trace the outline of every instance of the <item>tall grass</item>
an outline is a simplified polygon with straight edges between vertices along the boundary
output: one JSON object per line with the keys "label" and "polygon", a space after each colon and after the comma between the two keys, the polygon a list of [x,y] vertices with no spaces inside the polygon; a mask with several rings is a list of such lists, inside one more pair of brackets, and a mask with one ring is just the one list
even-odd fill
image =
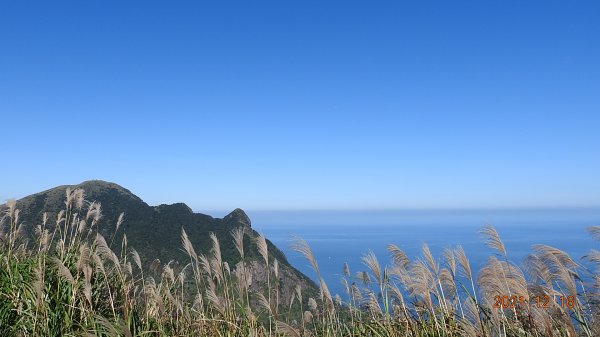
{"label": "tall grass", "polygon": [[[43,216],[31,235],[24,232],[14,200],[7,202],[1,215],[0,230],[0,336],[63,336],[67,335],[116,336],[459,336],[600,336],[600,274],[577,262],[564,252],[554,247],[538,244],[520,266],[513,262],[497,231],[491,226],[485,226],[481,233],[492,252],[484,267],[474,272],[463,247],[449,248],[437,259],[425,244],[420,257],[411,261],[399,246],[388,245],[391,265],[382,265],[372,251],[362,257],[365,269],[353,274],[345,263],[342,281],[346,294],[332,296],[308,243],[298,237],[292,248],[304,256],[314,269],[319,289],[315,296],[298,285],[285,284],[278,261],[271,256],[264,235],[255,236],[243,227],[231,230],[231,238],[240,257],[235,267],[222,259],[219,239],[210,233],[212,246],[208,254],[198,254],[185,231],[181,232],[182,248],[190,258],[183,263],[155,261],[148,266],[143,266],[139,254],[127,244],[126,236],[119,242],[114,242],[116,235],[106,240],[98,228],[102,214],[101,204],[84,200],[84,191],[67,189],[64,209],[53,219]],[[249,260],[244,243],[247,236],[257,244],[260,260]],[[520,298],[514,307],[495,307],[497,295]],[[593,250],[583,258],[596,268],[600,266],[600,251]],[[600,227],[591,227],[588,232],[596,239],[600,239]],[[281,296],[285,285],[293,288],[290,297]],[[540,307],[539,299],[548,297],[547,307]],[[122,213],[117,220],[117,231],[124,218]],[[570,298],[568,305],[560,301]]]}

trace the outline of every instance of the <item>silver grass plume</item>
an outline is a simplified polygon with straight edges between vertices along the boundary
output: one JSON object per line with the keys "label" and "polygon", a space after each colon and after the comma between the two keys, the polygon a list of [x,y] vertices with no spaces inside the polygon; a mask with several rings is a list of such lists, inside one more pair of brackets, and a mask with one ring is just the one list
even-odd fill
{"label": "silver grass plume", "polygon": [[387,247],[388,252],[390,253],[392,257],[392,261],[395,265],[400,267],[402,268],[406,268],[410,262],[410,261],[406,254],[398,246],[393,244],[389,244]]}
{"label": "silver grass plume", "polygon": [[258,250],[264,261],[266,266],[269,266],[268,257],[268,247],[264,235],[260,234],[256,237],[256,242]]}
{"label": "silver grass plume", "polygon": [[219,269],[221,268],[223,260],[222,260],[220,244],[218,239],[215,234],[212,231],[210,234],[210,238],[212,242],[213,246],[212,249],[213,257],[215,258],[216,262],[216,263],[219,267]]}
{"label": "silver grass plume", "polygon": [[309,323],[311,322],[313,318],[313,314],[309,311],[305,311],[303,314],[303,322],[305,323]]}
{"label": "silver grass plume", "polygon": [[172,284],[175,280],[175,277],[173,268],[170,266],[173,261],[168,262],[163,268],[163,271],[161,277],[166,280],[170,281]]}
{"label": "silver grass plume", "polygon": [[484,226],[480,232],[485,240],[487,246],[500,252],[503,256],[507,255],[505,247],[498,233],[494,227],[488,224]]}
{"label": "silver grass plume", "polygon": [[67,186],[66,193],[66,199],[65,204],[67,208],[74,207],[79,210],[83,207],[84,201],[84,190],[80,188],[76,188],[75,190],[71,190],[71,188]]}
{"label": "silver grass plume", "polygon": [[596,240],[599,240],[600,242],[600,226],[591,226],[586,229],[589,234]]}
{"label": "silver grass plume", "polygon": [[44,290],[45,286],[44,281],[44,267],[40,261],[36,267],[34,274],[35,277],[33,283],[33,287],[35,299],[36,307],[39,310],[43,311],[45,307],[44,304],[45,303],[44,296]]}
{"label": "silver grass plume", "polygon": [[225,311],[225,307],[221,298],[217,295],[216,291],[216,287],[214,283],[212,282],[208,282],[209,286],[206,290],[206,294],[207,298],[209,301],[218,312],[222,315],[224,315]]}
{"label": "silver grass plume", "polygon": [[279,277],[279,263],[277,259],[274,259],[273,264],[273,272],[276,279],[280,278]]}
{"label": "silver grass plume", "polygon": [[319,277],[320,277],[320,273],[318,265],[313,253],[308,244],[303,238],[296,237],[291,247],[294,251],[299,253],[305,257],[309,262]]}
{"label": "silver grass plume", "polygon": [[66,280],[69,284],[74,285],[75,283],[74,279],[70,271],[59,258],[54,257],[50,259],[51,263],[57,268],[57,272],[60,277]]}
{"label": "silver grass plume", "polygon": [[383,313],[378,300],[377,297],[374,292],[370,291],[367,296],[365,300],[364,305],[367,309],[369,311],[373,314],[376,315],[380,315]]}
{"label": "silver grass plume", "polygon": [[456,262],[455,258],[454,253],[451,249],[446,248],[443,252],[443,255],[445,259],[451,273],[454,278],[456,275]]}
{"label": "silver grass plume", "polygon": [[131,255],[134,262],[140,271],[142,271],[142,265],[141,260],[139,254],[135,249],[131,248]]}
{"label": "silver grass plume", "polygon": [[76,268],[79,272],[82,272],[84,268],[90,264],[90,259],[91,251],[86,243],[83,243],[79,248],[79,256],[77,261]]}
{"label": "silver grass plume", "polygon": [[88,220],[92,219],[92,225],[97,224],[101,218],[102,216],[101,208],[101,204],[98,202],[93,202],[89,205],[88,210],[86,216],[86,220]]}
{"label": "silver grass plume", "polygon": [[298,284],[296,284],[295,289],[296,296],[301,303],[302,303],[302,290],[300,285]]}
{"label": "silver grass plume", "polygon": [[439,271],[439,266],[433,257],[433,256],[427,244],[423,242],[422,248],[423,254],[425,258],[425,260],[433,272],[437,275]]}
{"label": "silver grass plume", "polygon": [[207,273],[209,277],[212,277],[212,272],[211,265],[209,260],[204,254],[200,254],[198,258],[199,258],[200,264],[203,270]]}
{"label": "silver grass plume", "polygon": [[319,281],[320,287],[322,300],[332,302],[332,297],[328,287],[326,283],[323,279],[324,278],[320,278],[320,283]]}
{"label": "silver grass plume", "polygon": [[316,300],[314,298],[310,297],[308,301],[308,305],[310,310],[314,312],[318,312],[318,306]]}
{"label": "silver grass plume", "polygon": [[116,223],[115,231],[118,231],[124,220],[124,215],[125,213],[124,212],[120,213],[120,214]]}
{"label": "silver grass plume", "polygon": [[65,211],[61,209],[57,215],[56,225],[58,226],[59,225],[64,221],[65,221]]}
{"label": "silver grass plume", "polygon": [[270,314],[272,313],[272,309],[268,299],[265,296],[265,295],[260,292],[256,294],[258,295],[257,296],[259,305],[264,309]]}
{"label": "silver grass plume", "polygon": [[277,331],[288,337],[301,337],[301,336],[300,332],[291,326],[284,322],[280,321],[276,321],[276,327]]}
{"label": "silver grass plume", "polygon": [[471,268],[470,263],[462,246],[458,246],[456,250],[455,251],[456,256],[459,263],[462,268],[465,277],[470,278],[472,277],[472,272]]}
{"label": "silver grass plume", "polygon": [[379,285],[381,285],[383,281],[381,267],[375,255],[372,251],[369,251],[368,253],[364,255],[361,259],[364,264],[369,268],[375,277]]}
{"label": "silver grass plume", "polygon": [[239,254],[242,259],[244,258],[244,247],[243,243],[245,231],[245,227],[241,226],[237,228],[236,228],[231,231],[231,235],[233,238],[234,244]]}
{"label": "silver grass plume", "polygon": [[191,242],[186,232],[182,226],[181,233],[181,238],[184,249],[188,255],[189,256],[197,263],[198,263],[198,256],[195,251]]}
{"label": "silver grass plume", "polygon": [[369,274],[365,271],[361,271],[356,273],[356,278],[360,280],[364,285],[368,287],[370,285],[371,281]]}
{"label": "silver grass plume", "polygon": [[347,277],[350,277],[350,270],[349,266],[347,262],[344,262],[343,267],[343,275]]}
{"label": "silver grass plume", "polygon": [[463,306],[466,318],[460,322],[462,328],[465,332],[467,336],[471,337],[484,336],[484,334],[481,328],[482,324],[480,316],[478,307],[473,298],[469,297],[464,301]]}
{"label": "silver grass plume", "polygon": [[211,268],[213,272],[213,274],[216,278],[218,283],[220,284],[224,277],[222,265],[217,258],[214,257],[209,260]]}

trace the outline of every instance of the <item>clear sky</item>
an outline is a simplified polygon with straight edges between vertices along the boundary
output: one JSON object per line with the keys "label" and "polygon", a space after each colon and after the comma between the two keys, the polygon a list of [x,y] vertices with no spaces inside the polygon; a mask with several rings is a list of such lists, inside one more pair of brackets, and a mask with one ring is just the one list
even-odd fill
{"label": "clear sky", "polygon": [[0,120],[2,143],[0,159],[0,199],[17,198],[58,185],[98,178],[119,183],[152,204],[183,201],[198,211],[240,207],[251,210],[278,209],[478,208],[515,207],[600,206],[600,1],[347,1],[69,1],[1,1],[0,6]]}

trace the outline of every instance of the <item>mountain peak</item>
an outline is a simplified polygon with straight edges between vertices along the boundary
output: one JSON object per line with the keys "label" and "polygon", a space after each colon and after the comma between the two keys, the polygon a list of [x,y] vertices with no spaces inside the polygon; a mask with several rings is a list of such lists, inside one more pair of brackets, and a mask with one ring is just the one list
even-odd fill
{"label": "mountain peak", "polygon": [[251,223],[250,219],[245,212],[241,209],[237,208],[223,218],[223,222],[230,224],[240,224],[244,226],[251,227]]}
{"label": "mountain peak", "polygon": [[121,194],[133,196],[137,198],[131,191],[125,188],[120,185],[115,183],[102,180],[88,180],[78,184],[69,187],[76,188],[81,188],[89,195],[109,190],[113,190],[117,191]]}

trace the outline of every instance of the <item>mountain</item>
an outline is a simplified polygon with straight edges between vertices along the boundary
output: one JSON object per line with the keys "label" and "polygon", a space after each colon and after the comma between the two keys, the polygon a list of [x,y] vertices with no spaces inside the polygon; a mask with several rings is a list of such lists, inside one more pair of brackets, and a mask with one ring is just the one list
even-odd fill
{"label": "mountain", "polygon": [[[74,185],[57,187],[22,198],[15,203],[20,211],[20,221],[28,233],[32,233],[35,226],[41,224],[44,213],[47,213],[47,225],[52,226],[56,221],[58,212],[65,208],[66,191],[80,188],[84,191],[87,202],[96,202],[101,204],[102,215],[98,223],[98,230],[106,239],[115,251],[119,253],[124,234],[129,248],[134,248],[139,254],[143,264],[147,269],[158,259],[163,265],[170,262],[175,266],[183,266],[191,260],[182,247],[181,233],[184,228],[196,252],[208,256],[212,247],[210,233],[214,233],[219,240],[223,259],[232,269],[241,260],[230,233],[235,228],[244,227],[246,234],[244,240],[245,254],[255,280],[265,279],[264,263],[259,262],[260,256],[255,241],[258,233],[252,229],[250,219],[242,209],[236,209],[222,218],[215,218],[211,216],[194,212],[185,203],[165,204],[152,207],[128,190],[114,183],[96,180]],[[278,259],[283,298],[290,297],[296,283],[311,294],[315,291],[316,285],[306,276],[289,264],[284,254],[267,239],[269,262]],[[117,230],[117,221],[121,213],[124,213],[123,221]],[[85,217],[86,206],[81,211]]]}

